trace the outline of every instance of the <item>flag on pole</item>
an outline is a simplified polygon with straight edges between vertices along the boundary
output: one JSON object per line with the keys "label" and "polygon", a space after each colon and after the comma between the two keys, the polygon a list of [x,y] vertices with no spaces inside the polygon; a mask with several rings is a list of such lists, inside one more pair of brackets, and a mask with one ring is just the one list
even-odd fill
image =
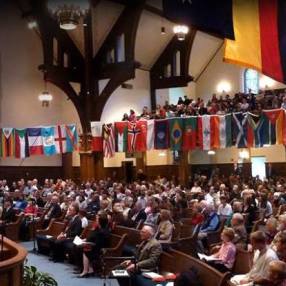
{"label": "flag on pole", "polygon": [[103,147],[104,157],[109,158],[113,157],[115,154],[115,141],[113,125],[111,124],[104,124],[102,128],[103,128]]}
{"label": "flag on pole", "polygon": [[22,159],[28,157],[29,157],[29,145],[28,141],[27,130],[25,129],[15,129],[15,157],[18,158]]}
{"label": "flag on pole", "polygon": [[2,128],[1,133],[1,147],[2,145],[1,151],[1,155],[3,158],[8,157],[14,156],[15,148],[15,142],[14,129],[12,128]]}
{"label": "flag on pole", "polygon": [[51,156],[55,154],[56,154],[55,135],[55,129],[52,125],[52,127],[42,127],[41,131],[43,142],[43,150],[45,155],[47,156]]}
{"label": "flag on pole", "polygon": [[102,129],[102,127],[103,123],[98,121],[93,121],[95,122],[91,122],[91,126],[92,140],[92,151],[99,152],[101,152],[103,149]]}
{"label": "flag on pole", "polygon": [[28,135],[29,149],[29,154],[32,155],[43,155],[44,151],[43,150],[43,142],[41,132],[41,128],[28,128],[27,131]]}
{"label": "flag on pole", "polygon": [[127,145],[128,139],[127,141],[128,133],[128,123],[127,121],[123,121],[121,122],[115,122],[115,134],[116,148],[116,152],[126,152],[127,150]]}

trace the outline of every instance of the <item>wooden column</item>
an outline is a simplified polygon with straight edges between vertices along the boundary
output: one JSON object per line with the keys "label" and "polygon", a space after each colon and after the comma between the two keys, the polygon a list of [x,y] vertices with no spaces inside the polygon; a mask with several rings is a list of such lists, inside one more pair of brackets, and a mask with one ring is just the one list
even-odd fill
{"label": "wooden column", "polygon": [[88,152],[88,151],[86,152],[80,152],[80,175],[81,181],[85,181],[94,179],[95,175],[95,165],[94,156],[92,152]]}
{"label": "wooden column", "polygon": [[74,179],[73,176],[72,158],[72,153],[64,153],[66,154],[62,154],[62,160],[63,178],[66,179]]}
{"label": "wooden column", "polygon": [[188,162],[188,151],[181,151],[180,155],[180,159],[178,171],[179,183],[183,185],[186,185],[188,182],[188,178],[191,174],[190,175],[190,170]]}
{"label": "wooden column", "polygon": [[105,174],[104,163],[103,153],[102,152],[100,153],[94,153],[94,178],[97,180],[103,179],[105,178]]}
{"label": "wooden column", "polygon": [[138,171],[140,169],[144,170],[143,171],[143,173],[147,175],[146,172],[146,152],[142,152],[142,156],[140,158],[136,158],[136,175]]}

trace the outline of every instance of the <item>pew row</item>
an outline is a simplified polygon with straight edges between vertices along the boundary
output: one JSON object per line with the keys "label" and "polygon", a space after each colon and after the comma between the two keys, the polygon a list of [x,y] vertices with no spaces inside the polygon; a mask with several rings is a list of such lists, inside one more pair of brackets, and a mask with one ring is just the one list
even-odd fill
{"label": "pew row", "polygon": [[172,250],[168,252],[163,252],[160,258],[160,264],[159,266],[160,272],[167,272],[178,273],[189,270],[193,266],[198,272],[202,286],[223,286],[227,285],[227,282],[230,277],[230,273],[228,272],[223,274],[201,261],[182,252],[176,250]]}

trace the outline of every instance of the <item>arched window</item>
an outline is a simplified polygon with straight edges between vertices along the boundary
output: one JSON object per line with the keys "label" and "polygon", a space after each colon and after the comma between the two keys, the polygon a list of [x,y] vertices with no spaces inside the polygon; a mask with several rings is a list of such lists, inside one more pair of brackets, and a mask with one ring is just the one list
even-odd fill
{"label": "arched window", "polygon": [[258,94],[259,90],[259,74],[257,71],[250,69],[246,69],[244,73],[244,92],[247,93],[251,88],[251,92],[255,94]]}

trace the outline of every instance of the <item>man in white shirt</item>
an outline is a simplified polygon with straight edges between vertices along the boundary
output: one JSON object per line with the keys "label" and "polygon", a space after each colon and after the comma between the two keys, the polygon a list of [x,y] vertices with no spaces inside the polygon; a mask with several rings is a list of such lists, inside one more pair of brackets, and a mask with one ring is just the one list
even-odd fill
{"label": "man in white shirt", "polygon": [[221,197],[220,195],[220,201],[221,203],[218,208],[218,215],[226,217],[230,217],[232,215],[233,211],[231,205],[227,203],[227,201],[226,197],[222,195]]}
{"label": "man in white shirt", "polygon": [[231,278],[231,284],[238,285],[249,286],[254,285],[255,280],[259,280],[267,277],[269,269],[269,263],[272,261],[278,260],[278,256],[274,250],[267,246],[265,234],[261,231],[257,231],[252,233],[250,238],[251,242],[254,252],[253,265],[250,271],[246,274],[236,275]]}

